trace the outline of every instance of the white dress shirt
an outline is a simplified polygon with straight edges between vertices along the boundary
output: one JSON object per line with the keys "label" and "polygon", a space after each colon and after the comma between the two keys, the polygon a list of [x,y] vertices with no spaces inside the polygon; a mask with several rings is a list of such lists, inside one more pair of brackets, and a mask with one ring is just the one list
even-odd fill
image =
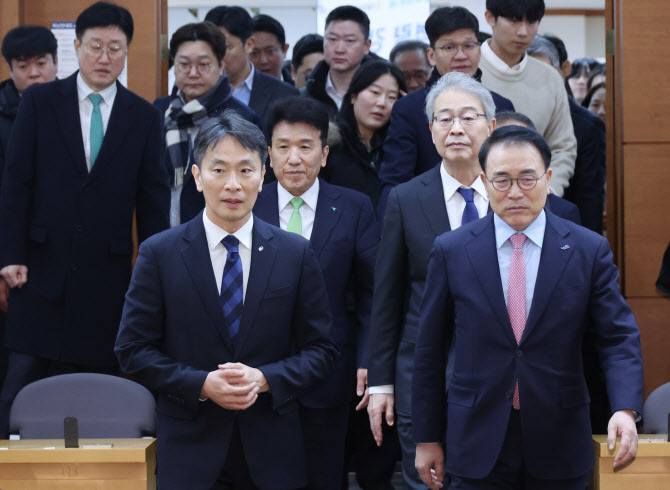
{"label": "white dress shirt", "polygon": [[332,82],[331,77],[331,73],[329,69],[326,79],[325,89],[330,98],[334,101],[338,108],[338,110],[340,109],[344,98],[344,94],[340,95],[335,88]]}
{"label": "white dress shirt", "polygon": [[91,94],[96,93],[102,96],[103,100],[99,105],[103,124],[103,132],[106,132],[112,108],[117,92],[116,81],[108,87],[97,93],[87,85],[83,80],[80,73],[76,76],[79,107],[79,111],[85,155],[87,167],[90,171],[91,167],[90,156],[91,156],[90,143],[90,138],[91,118],[93,111],[93,104],[88,97]]}
{"label": "white dress shirt", "polygon": [[[315,212],[318,200],[319,190],[319,179],[317,178],[312,186],[304,193],[300,197],[303,199],[304,203],[299,209],[302,222],[302,236],[309,240],[312,232],[315,216]],[[290,202],[294,196],[281,186],[278,181],[277,188],[279,216],[281,229],[286,230],[291,216],[294,209]]]}
{"label": "white dress shirt", "polygon": [[510,267],[514,247],[508,238],[517,233],[525,234],[527,238],[524,243],[522,249],[525,264],[526,286],[526,317],[527,319],[531,306],[538,272],[541,253],[546,224],[546,215],[543,209],[539,216],[523,231],[517,232],[498,216],[494,214],[494,220],[497,254],[503,291],[506,305],[508,300],[508,288]]}
{"label": "white dress shirt", "polygon": [[[203,220],[212,266],[216,281],[217,289],[220,293],[221,288],[223,271],[227,258],[228,251],[220,241],[230,234],[215,224],[209,219],[206,210],[203,213]],[[242,262],[243,276],[243,302],[246,297],[247,284],[249,276],[251,256],[253,221],[253,215],[250,215],[248,221],[239,229],[232,234],[239,240],[239,257]]]}
{"label": "white dress shirt", "polygon": [[[445,202],[451,230],[455,230],[461,226],[462,216],[466,203],[464,198],[458,191],[459,188],[472,188],[475,192],[473,194],[473,199],[480,218],[486,215],[488,211],[489,200],[483,183],[480,178],[476,178],[471,187],[468,187],[462,184],[448,173],[442,163],[440,163],[440,172]],[[379,386],[369,387],[369,394],[378,394],[383,393],[390,394],[394,393],[394,385],[381,385]]]}
{"label": "white dress shirt", "polygon": [[520,62],[512,67],[511,67],[494,53],[489,44],[491,40],[487,40],[481,44],[481,55],[486,57],[486,59],[489,63],[493,65],[499,70],[503,72],[508,71],[523,71],[527,63],[528,54],[525,54]]}
{"label": "white dress shirt", "polygon": [[253,87],[253,80],[255,72],[254,65],[250,62],[248,62],[251,67],[251,70],[248,76],[244,81],[237,85],[233,91],[232,95],[241,102],[248,106],[250,101],[251,92]]}

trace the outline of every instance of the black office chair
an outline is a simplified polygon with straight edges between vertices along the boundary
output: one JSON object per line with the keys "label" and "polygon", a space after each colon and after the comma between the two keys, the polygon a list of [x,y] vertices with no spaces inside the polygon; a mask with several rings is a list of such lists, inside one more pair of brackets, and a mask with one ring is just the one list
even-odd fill
{"label": "black office chair", "polygon": [[21,439],[62,439],[64,435],[64,418],[75,417],[78,421],[79,438],[137,438],[145,436],[155,436],[156,429],[155,416],[155,401],[153,395],[144,387],[132,381],[122,378],[108,375],[91,373],[79,373],[49,377],[27,385],[18,394],[11,408],[9,430],[10,434],[18,434]]}
{"label": "black office chair", "polygon": [[668,415],[670,411],[670,382],[662,385],[653,391],[646,400],[643,409],[643,418],[644,432],[650,434],[668,434]]}

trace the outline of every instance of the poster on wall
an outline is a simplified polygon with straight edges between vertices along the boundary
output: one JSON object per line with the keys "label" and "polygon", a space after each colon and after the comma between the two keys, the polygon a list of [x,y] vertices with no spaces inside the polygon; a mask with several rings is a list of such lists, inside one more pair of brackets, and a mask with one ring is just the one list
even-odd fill
{"label": "poster on wall", "polygon": [[[79,67],[74,45],[74,41],[76,38],[75,25],[75,21],[55,21],[51,23],[51,30],[57,40],[58,46],[57,52],[58,62],[58,71],[57,75],[60,80],[68,77],[74,73]],[[127,87],[127,56],[126,56],[124,69],[118,78],[118,80],[123,86]]]}
{"label": "poster on wall", "polygon": [[[368,15],[370,22],[371,51],[387,59],[391,50],[398,42],[406,40],[419,40],[427,43],[428,41],[424,26],[426,18],[430,15],[430,0],[348,0],[346,4],[358,7]],[[323,35],[325,27],[325,19],[331,10],[343,4],[342,0],[317,0],[317,20],[318,32]]]}

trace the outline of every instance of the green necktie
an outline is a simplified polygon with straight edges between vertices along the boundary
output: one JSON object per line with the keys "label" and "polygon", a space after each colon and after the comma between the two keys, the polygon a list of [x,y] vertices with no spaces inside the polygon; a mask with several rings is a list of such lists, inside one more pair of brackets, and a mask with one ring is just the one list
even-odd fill
{"label": "green necktie", "polygon": [[293,197],[290,202],[294,209],[292,214],[288,222],[287,231],[301,235],[302,235],[302,221],[299,209],[304,203],[303,199],[299,197]]}
{"label": "green necktie", "polygon": [[90,167],[92,168],[95,162],[102,144],[104,136],[102,117],[100,109],[100,104],[104,98],[101,95],[94,93],[87,96],[93,105],[93,111],[91,116],[90,135]]}

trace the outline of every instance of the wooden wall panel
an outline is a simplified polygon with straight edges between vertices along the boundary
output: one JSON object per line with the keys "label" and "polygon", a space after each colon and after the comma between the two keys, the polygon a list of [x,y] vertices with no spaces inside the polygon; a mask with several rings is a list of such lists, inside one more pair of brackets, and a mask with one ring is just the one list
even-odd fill
{"label": "wooden wall panel", "polygon": [[647,0],[640,2],[618,0],[623,25],[620,34],[623,40],[622,51],[624,71],[620,74],[625,93],[622,100],[624,117],[623,132],[624,143],[635,142],[670,142],[670,120],[667,116],[670,112],[670,85],[667,80],[670,69],[670,48],[666,42],[659,38],[659,30],[656,26],[667,26],[670,22],[670,11],[665,0]]}
{"label": "wooden wall panel", "polygon": [[[655,297],[659,295],[654,285],[659,273],[663,254],[670,240],[670,212],[668,212],[668,184],[670,180],[670,166],[668,159],[670,152],[670,144],[626,144],[623,148],[623,182],[625,189],[623,205],[624,225],[623,233],[625,254],[624,267],[626,277],[624,294],[628,297]],[[668,331],[670,336],[670,317],[668,323]]]}
{"label": "wooden wall panel", "polygon": [[[20,0],[0,0],[0,40],[4,38],[5,34],[11,29],[19,25],[21,17]],[[0,82],[10,77],[10,70],[3,58],[0,62]]]}
{"label": "wooden wall panel", "polygon": [[[162,68],[160,52],[160,37],[164,24],[161,20],[161,8],[167,10],[166,0],[145,0],[139,1],[121,0],[115,2],[131,11],[134,22],[134,36],[128,52],[128,84],[130,89],[151,102],[162,94]],[[67,0],[63,1],[45,0],[20,0],[23,7],[23,23],[41,25],[50,28],[52,21],[75,21],[80,12],[93,3],[92,0]]]}
{"label": "wooden wall panel", "polygon": [[634,313],[640,328],[644,367],[644,399],[657,387],[670,381],[670,297],[659,298],[630,299],[629,303]]}

